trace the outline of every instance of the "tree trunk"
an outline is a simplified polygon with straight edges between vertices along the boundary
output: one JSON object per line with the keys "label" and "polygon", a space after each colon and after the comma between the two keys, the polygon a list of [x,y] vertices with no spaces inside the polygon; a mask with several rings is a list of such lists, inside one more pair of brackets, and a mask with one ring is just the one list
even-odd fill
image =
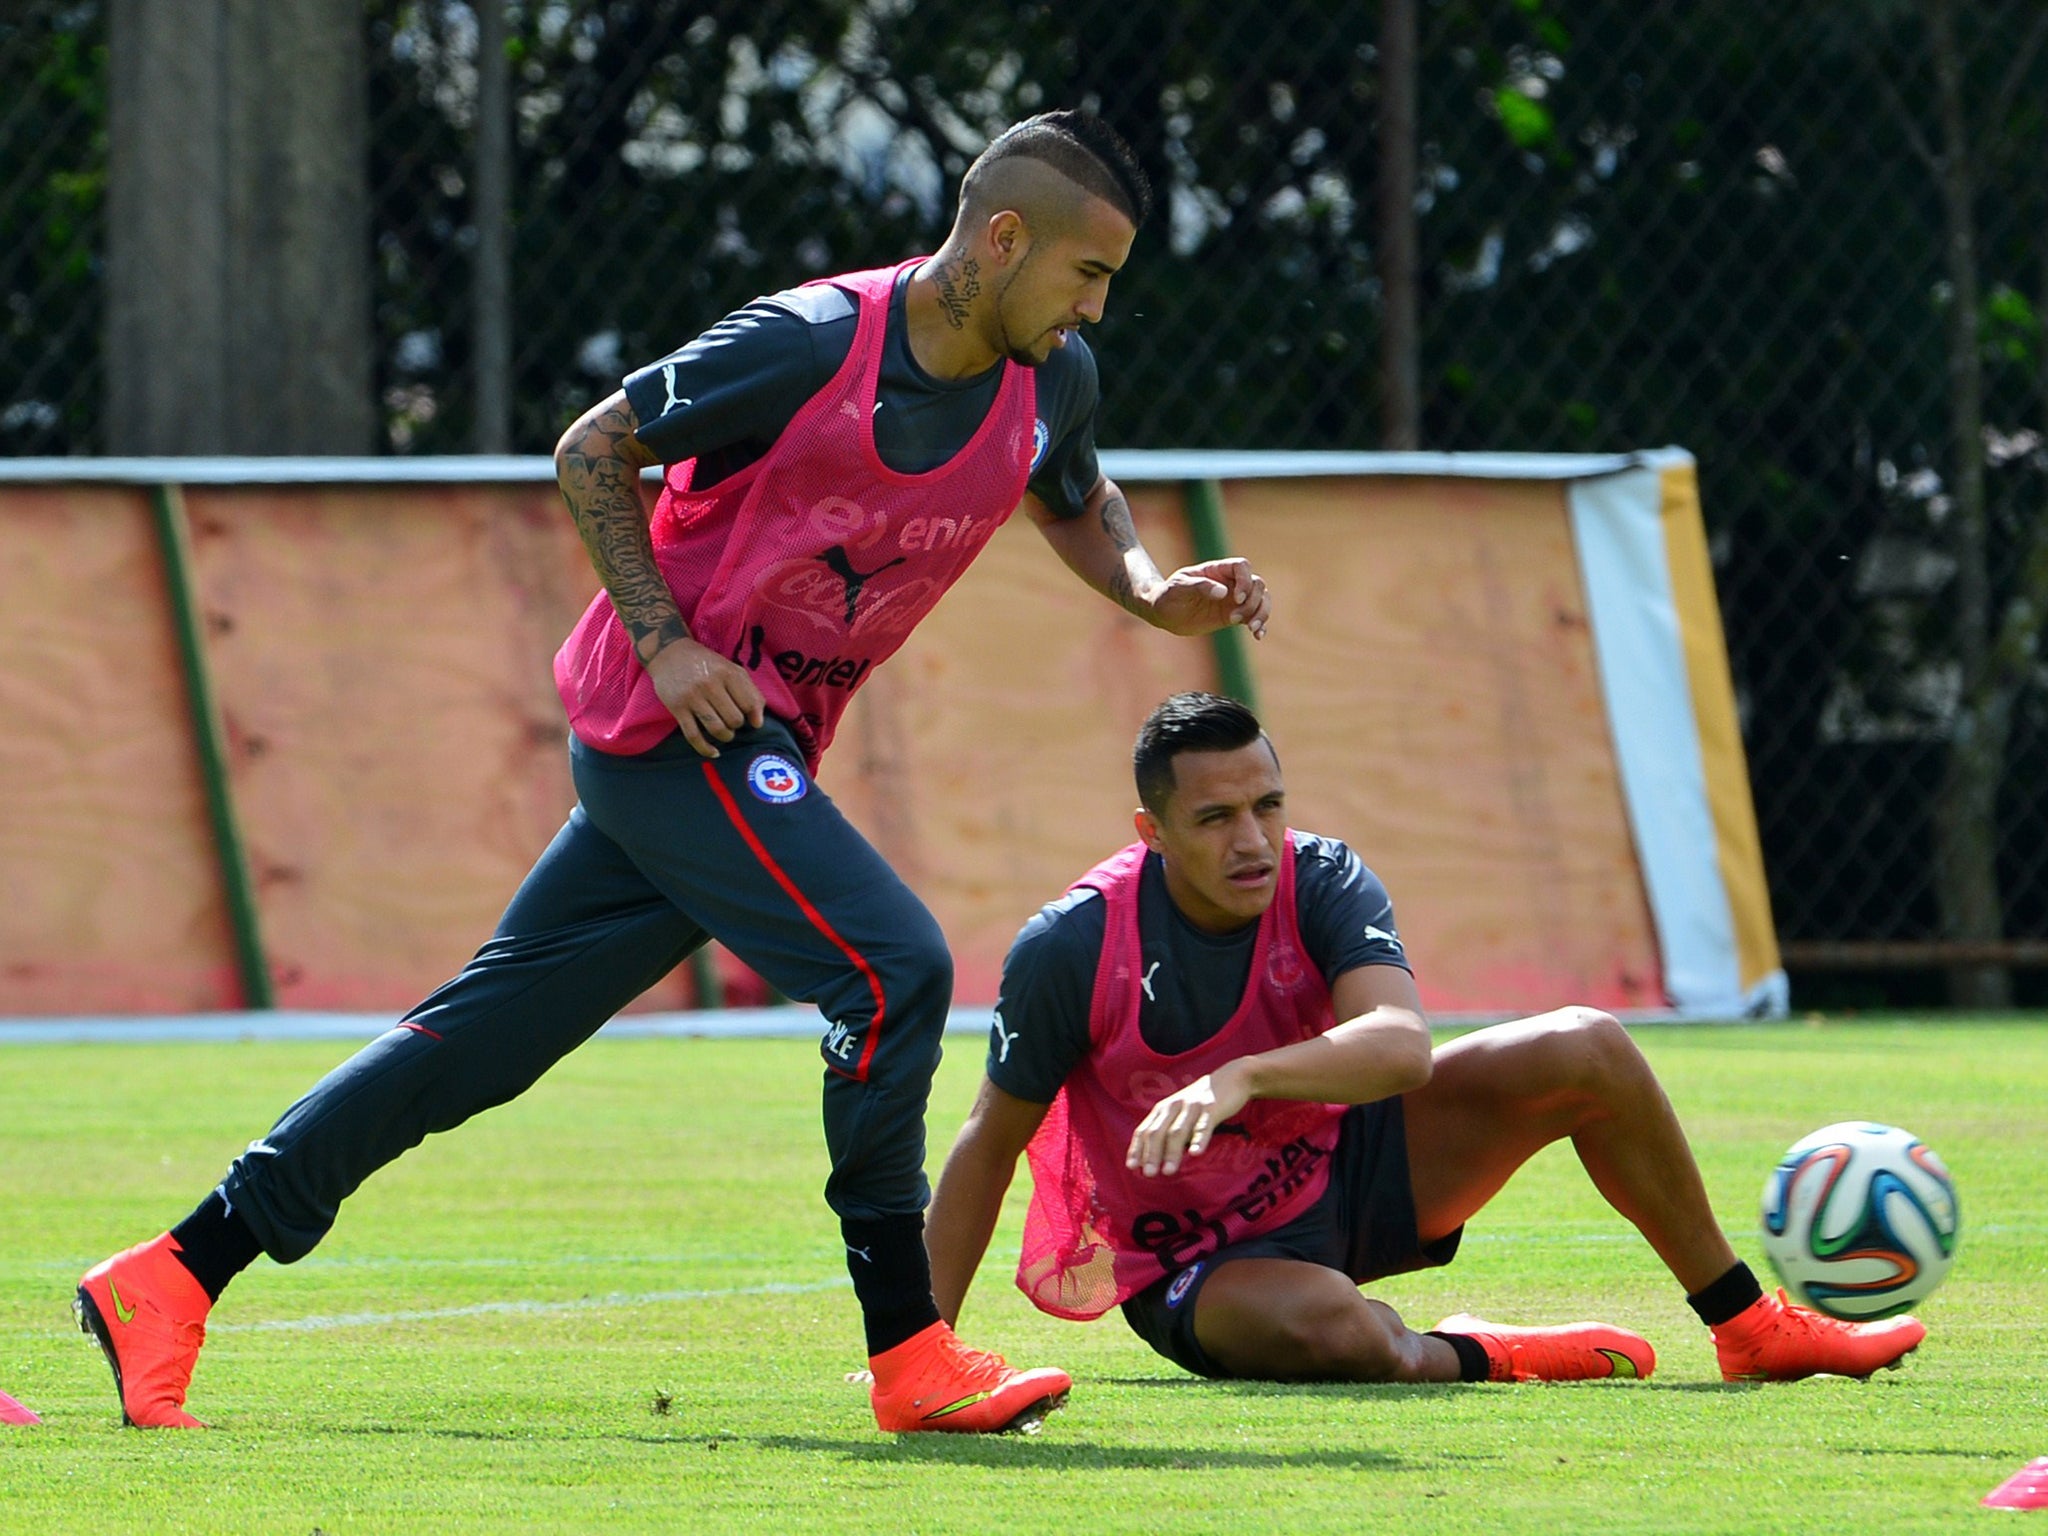
{"label": "tree trunk", "polygon": [[[1961,680],[1960,700],[1933,815],[1934,878],[1943,938],[1992,941],[2003,936],[2003,923],[1997,864],[1997,797],[2005,770],[2015,685],[1992,669],[1991,602],[1983,437],[1983,372],[1980,348],[1974,171],[1963,104],[1963,62],[1956,30],[1956,0],[1928,0],[1925,7],[1937,89],[1941,136],[1939,185],[1943,209],[1945,261],[1952,297],[1949,315],[1947,370],[1956,576],[1953,636]],[[1962,1007],[2001,1008],[2011,1005],[2010,973],[1999,965],[1969,965],[1950,968],[1950,1001]]]}
{"label": "tree trunk", "polygon": [[374,448],[365,56],[361,8],[350,0],[193,0],[174,6],[146,0],[111,0],[107,363],[109,448],[116,453],[356,454]]}

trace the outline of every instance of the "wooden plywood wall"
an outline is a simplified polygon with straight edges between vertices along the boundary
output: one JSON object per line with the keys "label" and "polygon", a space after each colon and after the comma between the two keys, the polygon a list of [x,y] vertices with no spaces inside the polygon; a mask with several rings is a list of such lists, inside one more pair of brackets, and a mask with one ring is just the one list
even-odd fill
{"label": "wooden plywood wall", "polygon": [[1281,750],[1295,823],[1345,837],[1386,882],[1427,1003],[1441,1009],[1546,1008],[1576,1001],[1614,1009],[1663,1007],[1660,964],[1607,729],[1561,482],[1377,479],[1233,484],[1225,490],[1233,537],[1287,604],[1258,655],[1263,718]]}
{"label": "wooden plywood wall", "polygon": [[[290,1007],[402,1010],[468,958],[572,802],[548,660],[596,585],[552,486],[254,488],[188,490],[195,580],[278,1002]],[[1457,1009],[1660,1005],[1657,959],[1604,724],[1560,485],[1469,481],[1337,480],[1232,483],[1225,498],[1233,547],[1252,558],[1277,594],[1271,637],[1251,650],[1264,715],[1282,754],[1296,824],[1349,839],[1390,885],[1428,1002]],[[133,490],[7,490],[0,507],[0,1014],[201,1009],[234,1005],[233,954],[146,499]],[[1156,633],[1080,585],[1024,520],[1013,520],[899,655],[857,698],[820,780],[934,909],[957,952],[960,1001],[992,1000],[1003,954],[1021,922],[1131,835],[1130,741],[1148,709],[1173,690],[1217,685],[1212,647]],[[1140,531],[1163,565],[1191,559],[1177,489],[1134,489]],[[688,989],[672,977],[647,1002],[675,1007]]]}
{"label": "wooden plywood wall", "polygon": [[0,1011],[20,1014],[232,1007],[238,991],[226,907],[218,882],[173,631],[166,615],[163,573],[147,498],[134,490],[72,487],[11,489],[0,504]]}

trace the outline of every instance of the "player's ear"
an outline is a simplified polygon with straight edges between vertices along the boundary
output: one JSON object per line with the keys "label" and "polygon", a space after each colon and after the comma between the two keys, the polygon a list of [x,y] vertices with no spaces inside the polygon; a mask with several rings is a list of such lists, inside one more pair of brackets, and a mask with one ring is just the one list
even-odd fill
{"label": "player's ear", "polygon": [[997,262],[1006,265],[1020,259],[1029,244],[1029,234],[1021,215],[1013,210],[1001,210],[990,217],[987,227],[987,236],[991,252]]}
{"label": "player's ear", "polygon": [[1141,806],[1134,812],[1134,825],[1141,841],[1150,850],[1157,853],[1164,853],[1160,824],[1157,818],[1148,810]]}

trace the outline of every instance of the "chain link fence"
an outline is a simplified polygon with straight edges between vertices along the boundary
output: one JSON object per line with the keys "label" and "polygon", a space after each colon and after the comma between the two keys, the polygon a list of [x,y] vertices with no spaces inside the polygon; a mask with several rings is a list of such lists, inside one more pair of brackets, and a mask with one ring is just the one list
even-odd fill
{"label": "chain link fence", "polygon": [[100,435],[94,409],[99,393],[106,150],[106,43],[103,5],[27,4],[0,14],[0,160],[0,342],[0,453],[91,453]]}
{"label": "chain link fence", "polygon": [[[1805,999],[1926,1001],[1937,949],[1863,980],[1826,970],[1826,943],[2048,937],[2048,712],[2034,645],[2048,601],[2048,349],[2048,13],[2038,0],[1794,0],[1768,17],[1735,0],[1386,0],[1414,6],[1419,437],[1431,449],[1607,450],[1678,442],[1697,453],[1777,916]],[[626,368],[663,353],[755,293],[932,248],[949,221],[951,185],[993,131],[1037,109],[1088,103],[1119,125],[1153,173],[1162,201],[1100,328],[1106,445],[1357,449],[1382,442],[1379,176],[1383,6],[1339,0],[1099,0],[1058,6],[935,0],[523,0],[482,21],[472,4],[368,0],[368,163],[380,422],[389,452],[467,452],[492,436],[536,452]],[[98,451],[107,0],[23,0],[0,20],[0,290],[0,452]],[[481,305],[479,99],[492,100],[480,39],[502,24],[508,77],[509,288],[495,315]],[[478,359],[497,356],[510,373],[479,390]],[[1992,921],[1970,905],[1994,881]]]}

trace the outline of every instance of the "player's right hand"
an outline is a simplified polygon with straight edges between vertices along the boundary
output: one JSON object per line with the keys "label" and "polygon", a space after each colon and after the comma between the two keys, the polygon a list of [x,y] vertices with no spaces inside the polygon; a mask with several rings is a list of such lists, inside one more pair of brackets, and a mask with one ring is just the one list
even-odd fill
{"label": "player's right hand", "polygon": [[644,665],[658,696],[676,719],[682,732],[694,750],[707,759],[719,758],[718,743],[730,742],[743,725],[759,728],[764,722],[765,700],[748,671],[691,639],[674,639]]}
{"label": "player's right hand", "polygon": [[1199,1157],[1209,1147],[1216,1129],[1242,1111],[1252,1098],[1237,1059],[1158,1101],[1136,1127],[1126,1153],[1126,1167],[1148,1178],[1177,1174],[1185,1158]]}

